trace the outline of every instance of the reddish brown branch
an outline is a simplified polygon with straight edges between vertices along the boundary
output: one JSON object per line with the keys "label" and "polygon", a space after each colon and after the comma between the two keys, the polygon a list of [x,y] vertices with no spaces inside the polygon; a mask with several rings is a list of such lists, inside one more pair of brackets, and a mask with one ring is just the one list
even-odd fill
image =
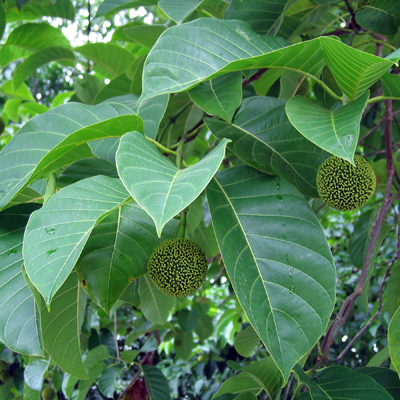
{"label": "reddish brown branch", "polygon": [[317,360],[317,365],[326,363],[329,359],[329,352],[340,330],[345,324],[352,310],[356,300],[362,294],[367,277],[373,251],[378,239],[384,221],[389,210],[393,203],[394,199],[391,199],[391,189],[394,173],[394,169],[392,151],[392,142],[391,135],[393,115],[392,106],[392,100],[386,101],[385,118],[385,141],[387,164],[387,181],[382,205],[377,218],[372,228],[371,239],[365,256],[361,273],[359,280],[352,294],[347,297],[336,317],[328,329],[321,348],[321,354]]}

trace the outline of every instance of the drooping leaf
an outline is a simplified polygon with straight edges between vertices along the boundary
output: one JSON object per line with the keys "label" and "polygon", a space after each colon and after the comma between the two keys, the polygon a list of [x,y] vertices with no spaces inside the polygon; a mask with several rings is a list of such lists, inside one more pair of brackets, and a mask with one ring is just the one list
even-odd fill
{"label": "drooping leaf", "polygon": [[235,348],[238,353],[244,357],[249,357],[253,353],[260,342],[260,339],[252,326],[249,326],[237,334],[235,338]]}
{"label": "drooping leaf", "polygon": [[162,293],[162,292],[158,290],[148,275],[147,273],[139,278],[140,308],[146,318],[152,322],[161,325],[166,322],[175,304],[175,299]]}
{"label": "drooping leaf", "polygon": [[167,225],[161,238],[157,237],[153,221],[144,210],[134,203],[129,203],[115,210],[98,224],[93,230],[86,244],[76,268],[81,281],[85,281],[86,289],[91,297],[108,313],[132,281],[147,272],[147,262],[155,247],[163,241],[177,236],[179,225],[178,221],[172,221]]}
{"label": "drooping leaf", "polygon": [[393,400],[387,391],[372,378],[366,375],[359,374],[347,367],[339,366],[334,366],[323,369],[313,376],[312,380],[302,371],[301,367],[296,366],[295,371],[299,374],[302,382],[309,386],[311,392],[305,392],[298,396],[299,400],[314,399],[340,400],[344,398],[351,400],[356,400],[360,399],[367,400]]}
{"label": "drooping leaf", "polygon": [[395,35],[400,26],[400,11],[397,0],[374,0],[372,4],[367,5],[356,13],[356,21],[365,29],[385,35]]}
{"label": "drooping leaf", "polygon": [[229,122],[231,121],[234,113],[240,105],[242,101],[242,75],[239,71],[233,73],[224,75],[201,83],[191,90],[189,91],[189,95],[193,102],[194,102],[208,114],[218,116]]}
{"label": "drooping leaf", "polygon": [[192,355],[192,352],[194,344],[193,339],[193,335],[192,331],[188,331],[186,332],[179,332],[175,335],[174,342],[174,348],[176,356],[182,360],[187,361],[189,361]]}
{"label": "drooping leaf", "polygon": [[45,302],[38,291],[37,291],[30,282],[30,287],[33,292],[40,311],[40,320],[44,346],[45,350],[56,364],[64,371],[80,379],[88,379],[82,361],[80,333],[84,317],[87,297],[78,280],[77,274],[73,271],[64,282],[60,289],[53,299],[50,312],[48,309]]}
{"label": "drooping leaf", "polygon": [[0,340],[15,352],[32,355],[43,356],[43,345],[33,296],[22,275],[22,267],[23,263],[22,252],[23,236],[26,224],[31,213],[39,207],[30,203],[29,205],[21,205],[10,208],[0,213],[0,328]]}
{"label": "drooping leaf", "polygon": [[271,2],[260,0],[245,1],[239,0],[232,0],[224,16],[225,19],[237,19],[242,20],[250,24],[255,33],[267,35],[275,35],[279,29],[283,18],[283,14],[286,6],[287,0],[279,0]]}
{"label": "drooping leaf", "polygon": [[47,305],[51,303],[53,297],[69,275],[76,263],[94,226],[106,215],[118,207],[129,199],[129,195],[118,179],[111,178],[100,175],[77,182],[60,190],[48,201],[44,207],[33,214],[28,223],[24,238],[24,261],[29,278],[43,296]]}
{"label": "drooping leaf", "polygon": [[390,347],[386,346],[377,353],[368,361],[367,366],[368,367],[378,367],[385,361],[389,358],[389,348]]}
{"label": "drooping leaf", "polygon": [[400,377],[400,306],[396,312],[393,316],[390,323],[388,331],[388,341],[390,356],[393,365],[397,371]]}
{"label": "drooping leaf", "polygon": [[161,9],[172,19],[178,24],[180,24],[194,11],[201,5],[202,1],[200,0],[182,0],[178,3],[173,0],[160,0],[158,4]]}
{"label": "drooping leaf", "polygon": [[0,50],[0,65],[3,70],[7,65],[16,60],[18,60],[29,56],[34,53],[34,51],[15,45],[3,45]]}
{"label": "drooping leaf", "polygon": [[151,365],[144,365],[141,367],[143,372],[148,390],[150,395],[150,400],[169,400],[171,399],[169,391],[169,385],[167,380],[163,374],[158,368]]}
{"label": "drooping leaf", "polygon": [[[212,178],[219,167],[224,156],[227,140],[223,140],[217,147],[198,163],[185,169],[179,169],[163,156],[154,144],[148,142],[138,131],[126,133],[122,138],[116,157],[118,173],[128,191],[136,201],[151,217],[156,225],[157,234],[159,237],[165,224],[197,198]],[[157,191],[153,190],[156,186]]]}
{"label": "drooping leaf", "polygon": [[214,331],[214,327],[212,318],[206,314],[200,314],[197,326],[196,325],[195,332],[201,341],[205,340],[212,335],[213,331]]}
{"label": "drooping leaf", "polygon": [[367,102],[370,93],[367,91],[356,100],[351,102],[335,111],[330,110],[324,107],[320,102],[299,96],[294,97],[289,100],[286,105],[286,109],[287,115],[291,123],[302,135],[315,144],[328,152],[344,159],[353,164],[353,158],[358,139],[362,114]]}
{"label": "drooping leaf", "polygon": [[369,366],[356,369],[357,373],[369,376],[373,379],[380,385],[387,390],[388,393],[392,396],[393,400],[400,400],[400,382],[399,375],[394,371],[392,369],[379,367],[367,367]]}
{"label": "drooping leaf", "polygon": [[112,398],[114,395],[116,379],[121,372],[122,368],[121,366],[111,366],[109,367],[103,371],[98,380],[99,389],[103,395],[107,397]]}
{"label": "drooping leaf", "polygon": [[[340,41],[330,39],[326,37],[320,38],[323,49],[325,60],[336,81],[339,86],[350,100],[354,100],[364,94],[366,90],[382,76],[386,72],[393,66],[393,62],[388,60],[353,48],[344,44]],[[347,67],[343,68],[344,64]]]}
{"label": "drooping leaf", "polygon": [[108,78],[115,78],[127,70],[129,66],[134,60],[134,55],[129,51],[113,43],[90,43],[73,49],[94,62],[94,68],[100,70],[98,71]]}
{"label": "drooping leaf", "polygon": [[292,184],[305,195],[311,197],[318,197],[318,192],[316,186],[316,179],[318,168],[329,155],[318,147],[313,144],[297,131],[289,121],[285,111],[285,101],[270,97],[251,97],[244,100],[231,125],[215,119],[206,119],[206,123],[209,128],[219,139],[228,138],[233,141],[227,147],[250,166],[270,174],[276,173],[280,175]]}
{"label": "drooping leaf", "polygon": [[207,193],[214,229],[230,280],[238,298],[252,325],[268,350],[286,381],[293,366],[309,351],[324,332],[332,311],[335,295],[335,270],[331,254],[322,229],[315,215],[301,195],[291,186],[282,179],[268,176],[249,167],[238,167],[220,171],[207,188]]}
{"label": "drooping leaf", "polygon": [[382,76],[382,81],[383,95],[385,96],[392,97],[396,97],[400,99],[400,76],[393,74],[387,73]]}
{"label": "drooping leaf", "polygon": [[61,167],[71,164],[75,161],[93,156],[87,144],[88,141],[108,137],[118,137],[132,129],[143,130],[142,121],[124,101],[115,100],[95,106],[87,106],[82,104],[72,103],[65,104],[37,117],[32,119],[22,127],[9,143],[5,146],[0,154],[0,208],[4,208],[22,189],[35,180],[45,176]]}
{"label": "drooping leaf", "polygon": [[107,368],[106,364],[102,362],[92,367],[88,372],[88,379],[79,381],[79,384],[77,393],[76,400],[85,400],[87,399],[87,395],[89,391],[92,387],[98,380],[103,371]]}
{"label": "drooping leaf", "polygon": [[60,62],[69,66],[75,66],[75,57],[74,53],[70,50],[64,47],[50,47],[38,51],[27,57],[16,69],[13,75],[13,82],[14,88],[18,88],[19,85],[30,75],[40,67],[50,62],[55,61]]}
{"label": "drooping leaf", "polygon": [[178,320],[179,324],[181,328],[184,332],[189,332],[195,330],[199,322],[199,318],[200,314],[198,309],[195,308],[191,310],[184,308],[179,311]]}
{"label": "drooping leaf", "polygon": [[48,368],[50,360],[36,360],[31,362],[25,367],[24,372],[24,379],[27,385],[34,390],[41,391],[43,385],[44,375]]}

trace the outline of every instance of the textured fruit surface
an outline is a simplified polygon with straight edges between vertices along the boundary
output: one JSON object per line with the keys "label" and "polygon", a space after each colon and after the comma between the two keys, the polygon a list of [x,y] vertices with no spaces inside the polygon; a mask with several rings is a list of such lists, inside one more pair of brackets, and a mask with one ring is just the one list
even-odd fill
{"label": "textured fruit surface", "polygon": [[44,400],[52,400],[56,398],[56,394],[55,390],[51,387],[48,387],[43,390],[42,394],[41,394]]}
{"label": "textured fruit surface", "polygon": [[362,8],[363,7],[368,6],[371,2],[373,0],[359,0],[358,3],[358,9]]}
{"label": "textured fruit surface", "polygon": [[347,161],[336,156],[331,156],[320,166],[317,176],[317,186],[320,197],[326,204],[341,211],[345,211],[357,209],[366,204],[374,193],[376,185],[376,179],[374,171],[368,162],[361,156],[355,155],[354,160],[356,165],[354,166]]}
{"label": "textured fruit surface", "polygon": [[195,243],[187,239],[169,239],[157,246],[149,259],[148,266],[148,271],[149,275],[158,289],[169,296],[176,297],[183,297],[192,294],[201,286],[205,279],[207,272],[207,261],[204,251]]}

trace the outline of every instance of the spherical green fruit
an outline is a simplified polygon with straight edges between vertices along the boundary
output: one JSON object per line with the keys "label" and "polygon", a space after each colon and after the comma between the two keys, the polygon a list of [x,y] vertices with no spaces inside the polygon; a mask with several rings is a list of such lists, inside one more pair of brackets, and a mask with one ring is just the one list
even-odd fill
{"label": "spherical green fruit", "polygon": [[7,369],[8,367],[8,365],[5,361],[1,360],[0,361],[0,372],[1,372]]}
{"label": "spherical green fruit", "polygon": [[178,239],[170,239],[165,241],[156,247],[148,262],[148,273],[157,288],[167,295],[174,297],[183,297],[192,294],[201,286],[205,279],[207,272],[207,260],[204,251],[195,243],[187,239],[180,238]]}
{"label": "spherical green fruit", "polygon": [[51,387],[46,387],[42,392],[41,394],[44,400],[52,400],[56,398],[56,394],[55,390]]}
{"label": "spherical green fruit", "polygon": [[372,0],[359,0],[358,3],[358,9],[360,9],[367,6],[371,3]]}
{"label": "spherical green fruit", "polygon": [[6,382],[11,378],[11,374],[7,371],[2,371],[0,375],[0,379],[2,382]]}
{"label": "spherical green fruit", "polygon": [[5,128],[5,124],[4,120],[0,115],[0,134],[2,134],[3,133]]}
{"label": "spherical green fruit", "polygon": [[362,156],[354,155],[355,166],[340,157],[334,156],[329,157],[319,168],[317,176],[317,184],[318,192],[322,200],[328,205],[341,211],[346,211],[358,209],[368,202],[374,193],[376,185],[376,176],[370,165]]}

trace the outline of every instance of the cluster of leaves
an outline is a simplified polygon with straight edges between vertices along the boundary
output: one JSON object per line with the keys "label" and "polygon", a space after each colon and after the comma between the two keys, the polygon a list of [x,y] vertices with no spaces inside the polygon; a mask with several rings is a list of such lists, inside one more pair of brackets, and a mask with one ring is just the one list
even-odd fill
{"label": "cluster of leaves", "polygon": [[[276,0],[272,1],[180,0],[111,0],[98,1],[94,18],[89,1],[87,22],[81,25],[89,35],[107,24],[112,41],[72,45],[62,30],[77,18],[74,7],[86,6],[67,0],[7,0],[0,5],[0,64],[5,81],[0,85],[2,114],[6,127],[0,138],[0,336],[7,377],[0,386],[0,398],[37,400],[46,386],[68,399],[102,398],[167,400],[172,397],[225,400],[266,398],[277,399],[399,399],[400,387],[400,320],[399,299],[400,259],[398,200],[399,189],[400,87],[400,9],[397,0],[375,0],[359,3],[349,0]],[[205,285],[193,296],[177,300],[158,291],[147,274],[147,262],[155,247],[164,240],[180,236],[193,240],[203,248],[210,264]],[[332,154],[354,163],[354,153],[364,155],[377,175],[377,190],[370,203],[358,211],[341,213],[328,209],[319,198],[316,182],[318,167]],[[150,20],[140,18],[129,20],[130,10],[142,7]],[[68,85],[58,75],[77,78]]]}

